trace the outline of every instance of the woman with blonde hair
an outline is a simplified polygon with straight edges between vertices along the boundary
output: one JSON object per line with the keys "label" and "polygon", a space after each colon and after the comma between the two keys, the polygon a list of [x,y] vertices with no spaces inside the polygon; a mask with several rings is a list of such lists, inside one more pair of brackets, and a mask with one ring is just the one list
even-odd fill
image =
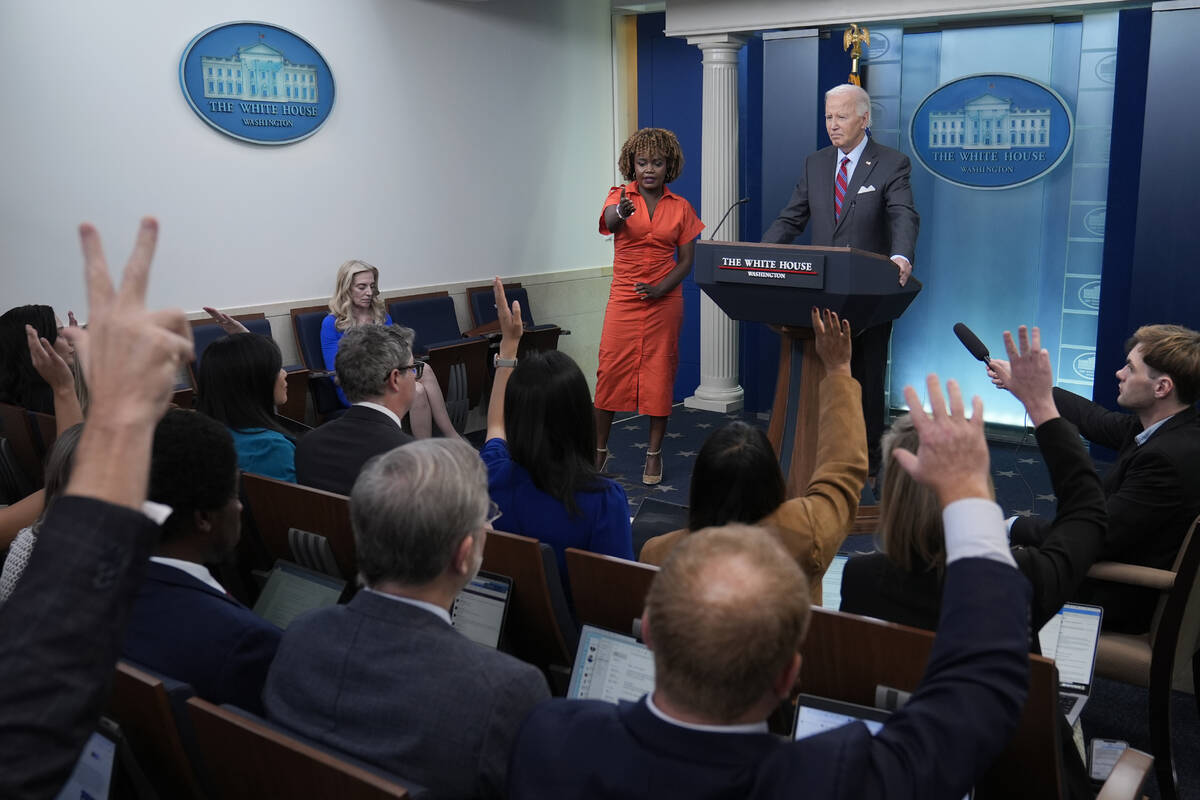
{"label": "woman with blonde hair", "polygon": [[[342,337],[350,328],[366,324],[393,325],[393,321],[387,313],[378,288],[379,272],[375,266],[360,260],[348,260],[339,267],[334,292],[329,304],[330,312],[322,322],[321,345],[326,369],[334,371],[338,346]],[[434,422],[443,436],[457,439],[459,435],[449,417],[441,390],[433,370],[426,368],[417,383],[413,404],[408,414],[414,437],[427,438],[432,436]],[[347,408],[350,404],[339,386],[337,392],[340,401]]]}

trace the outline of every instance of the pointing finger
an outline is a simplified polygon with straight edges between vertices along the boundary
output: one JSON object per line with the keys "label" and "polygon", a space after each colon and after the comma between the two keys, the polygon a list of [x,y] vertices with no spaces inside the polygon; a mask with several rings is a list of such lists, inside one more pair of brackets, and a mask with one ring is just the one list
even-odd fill
{"label": "pointing finger", "polygon": [[94,226],[85,222],[79,226],[80,239],[85,263],[85,280],[87,288],[90,315],[95,316],[108,307],[112,300],[114,293],[98,232]]}
{"label": "pointing finger", "polygon": [[156,245],[158,232],[158,222],[152,217],[144,217],[141,222],[134,248],[123,274],[119,294],[121,300],[127,303],[132,302],[139,308],[144,305],[146,290],[148,283],[150,267]]}

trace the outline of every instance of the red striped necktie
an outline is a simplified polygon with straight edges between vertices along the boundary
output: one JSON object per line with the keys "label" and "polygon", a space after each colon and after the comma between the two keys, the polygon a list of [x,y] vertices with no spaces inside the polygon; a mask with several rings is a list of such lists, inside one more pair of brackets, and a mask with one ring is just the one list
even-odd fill
{"label": "red striped necktie", "polygon": [[850,160],[849,156],[845,156],[842,160],[836,177],[835,188],[835,220],[840,218],[842,213],[845,195],[848,185],[848,179],[847,166]]}

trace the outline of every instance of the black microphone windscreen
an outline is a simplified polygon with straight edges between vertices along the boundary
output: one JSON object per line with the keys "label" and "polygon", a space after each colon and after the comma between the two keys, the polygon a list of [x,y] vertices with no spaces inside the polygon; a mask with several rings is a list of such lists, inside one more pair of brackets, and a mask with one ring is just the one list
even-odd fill
{"label": "black microphone windscreen", "polygon": [[963,323],[959,322],[954,325],[953,330],[957,337],[970,353],[974,357],[979,360],[985,362],[991,357],[988,349],[976,335]]}

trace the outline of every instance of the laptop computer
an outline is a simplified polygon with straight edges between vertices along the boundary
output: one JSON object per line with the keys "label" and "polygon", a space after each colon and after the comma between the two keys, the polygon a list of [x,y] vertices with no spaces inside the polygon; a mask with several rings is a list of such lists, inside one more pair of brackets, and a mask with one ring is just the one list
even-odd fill
{"label": "laptop computer", "polygon": [[652,652],[634,637],[615,633],[589,625],[583,625],[574,666],[566,697],[574,699],[598,699],[613,703],[623,700],[635,701],[654,689],[654,662]]}
{"label": "laptop computer", "polygon": [[284,629],[297,617],[304,612],[337,604],[346,591],[346,581],[302,567],[289,561],[277,560],[272,569],[253,609],[256,614]]}
{"label": "laptop computer", "polygon": [[452,626],[468,638],[489,647],[497,648],[500,643],[512,590],[512,581],[509,577],[481,571],[456,597],[451,612]]}
{"label": "laptop computer", "polygon": [[833,610],[840,610],[841,597],[840,593],[843,571],[849,556],[839,554],[834,556],[822,578],[822,607]]}
{"label": "laptop computer", "polygon": [[1068,603],[1038,632],[1042,655],[1055,661],[1059,678],[1059,697],[1060,707],[1072,727],[1076,723],[1091,692],[1096,654],[1103,613],[1103,608],[1096,606]]}

